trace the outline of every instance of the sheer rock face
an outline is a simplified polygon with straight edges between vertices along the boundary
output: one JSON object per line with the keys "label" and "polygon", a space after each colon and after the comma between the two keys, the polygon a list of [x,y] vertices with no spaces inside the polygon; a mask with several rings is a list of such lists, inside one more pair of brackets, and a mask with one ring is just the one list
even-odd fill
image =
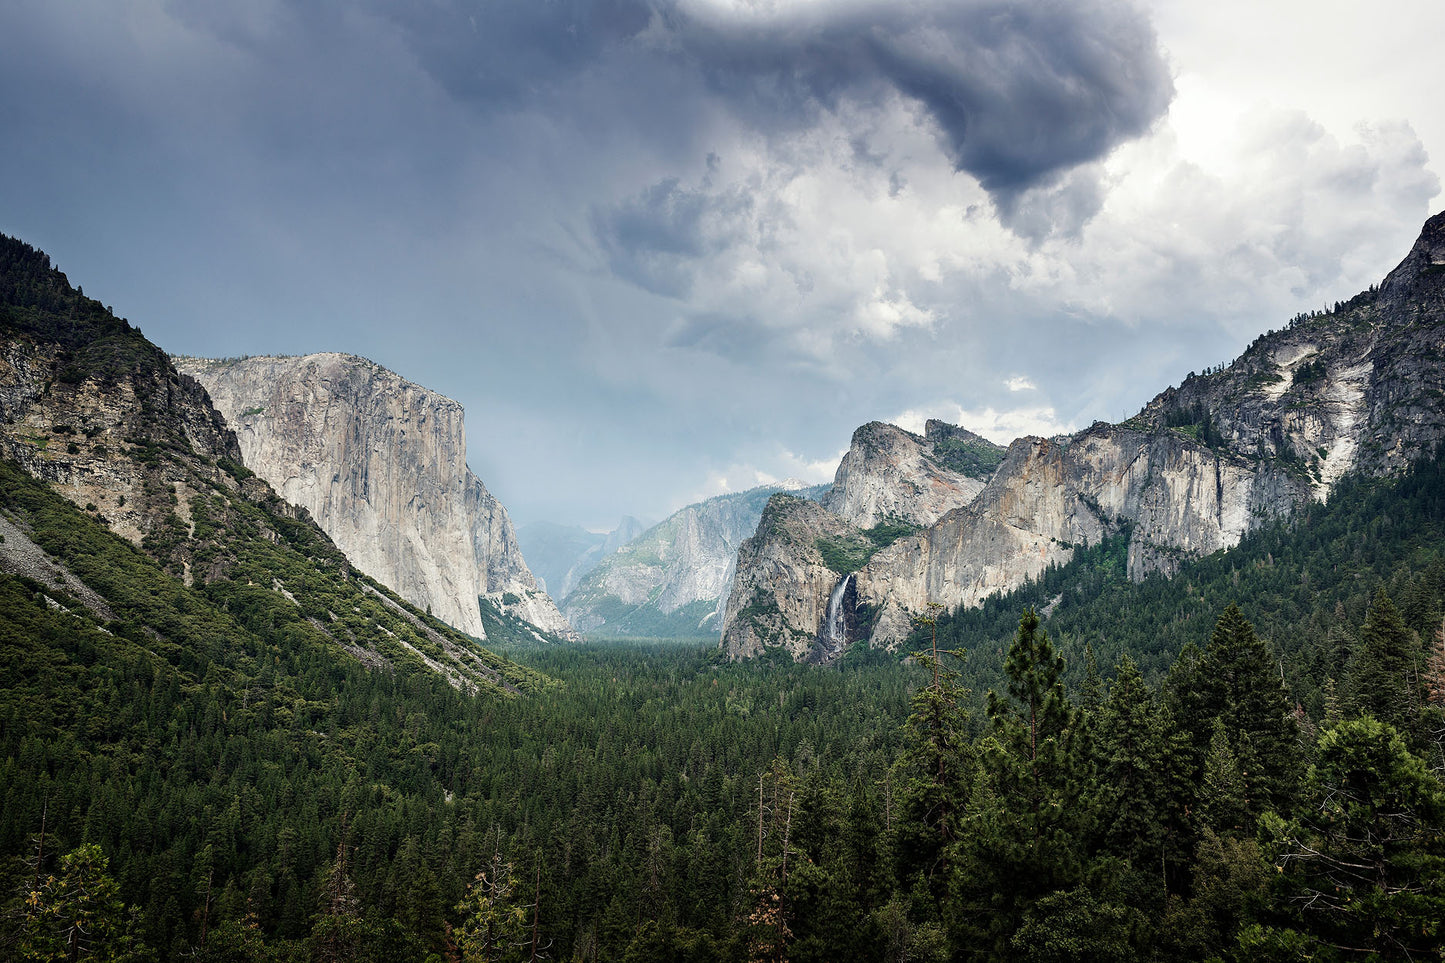
{"label": "sheer rock face", "polygon": [[177,360],[176,365],[202,383],[237,434],[243,464],[270,483],[283,498],[306,509],[356,567],[443,620],[477,638],[485,638],[477,597],[490,596],[507,610],[549,632],[570,637],[572,631],[549,598],[539,591],[522,557],[506,510],[467,467],[462,406],[367,360],[344,354],[329,353],[298,357],[256,357],[237,361]]}
{"label": "sheer rock face", "polygon": [[[646,610],[652,624],[672,624],[676,633],[716,630],[731,588],[740,545],[756,529],[766,501],[780,486],[765,486],[744,492],[719,496],[685,507],[605,557],[563,602],[564,612],[575,627],[582,632],[610,631],[633,634],[624,620],[620,624],[613,613],[626,612],[634,618]],[[692,619],[684,624],[667,618],[689,606]],[[801,483],[785,482],[782,487],[801,491]]]}
{"label": "sheer rock face", "polygon": [[1246,532],[1268,520],[1289,514],[1309,494],[1308,482],[1277,467],[1210,450],[1172,432],[1149,433],[1100,424],[1061,441],[1029,438],[1016,441],[992,482],[970,507],[950,513],[924,533],[906,538],[879,552],[858,575],[858,597],[879,610],[871,641],[893,648],[911,631],[911,619],[933,601],[949,608],[980,605],[984,599],[1039,576],[1050,565],[1069,561],[1075,546],[1092,545],[1132,523],[1128,564],[1135,579],[1157,569],[1172,574],[1182,560],[1234,545]]}
{"label": "sheer rock face", "polygon": [[[1099,423],[1070,437],[1017,439],[978,495],[919,532],[877,552],[856,576],[857,600],[874,612],[872,644],[896,647],[931,602],[951,608],[975,605],[1071,558],[1074,549],[1130,527],[1128,570],[1135,579],[1157,570],[1171,576],[1184,561],[1235,545],[1247,532],[1328,495],[1343,474],[1389,475],[1445,439],[1445,213],[1432,217],[1409,255],[1381,285],[1323,314],[1299,317],[1284,330],[1263,335],[1232,364],[1167,389],[1121,426]],[[777,637],[755,641],[729,623],[724,625],[723,646],[736,656],[746,656],[760,645],[786,645],[795,654],[801,643],[786,634],[817,632],[807,624],[817,608],[813,580],[805,570],[806,550],[778,524],[755,536],[766,541],[740,554],[732,614],[755,595],[778,601]],[[915,492],[928,491],[929,467],[897,457],[899,479],[863,489],[906,493],[904,471],[919,470]],[[867,499],[837,490],[826,504],[860,522],[872,520]],[[869,424],[854,437],[892,439],[878,451],[911,451],[903,431],[885,432]],[[898,496],[894,516],[906,517],[907,496]]]}
{"label": "sheer rock face", "polygon": [[838,469],[831,490],[822,498],[823,507],[861,528],[871,528],[885,521],[905,521],[928,526],[952,509],[968,504],[984,487],[1004,449],[964,429],[930,420],[923,438],[891,424],[873,421],[857,429]]}
{"label": "sheer rock face", "polygon": [[768,500],[755,535],[743,542],[738,552],[736,574],[724,613],[723,648],[733,660],[755,657],[770,648],[782,647],[795,661],[803,661],[816,651],[826,616],[829,598],[843,576],[827,565],[819,542],[848,542],[862,537],[858,528],[815,503],[784,494],[775,494]]}

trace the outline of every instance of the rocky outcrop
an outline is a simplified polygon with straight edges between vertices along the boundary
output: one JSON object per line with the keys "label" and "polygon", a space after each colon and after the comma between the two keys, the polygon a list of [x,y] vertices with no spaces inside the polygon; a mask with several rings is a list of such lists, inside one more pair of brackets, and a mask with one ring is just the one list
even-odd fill
{"label": "rocky outcrop", "polygon": [[[0,236],[0,264],[6,280],[44,278],[42,290],[27,297],[22,282],[9,292],[26,313],[13,313],[7,303],[0,314],[0,457],[17,462],[28,474],[48,482],[69,500],[104,519],[111,529],[138,547],[149,538],[162,539],[176,525],[189,526],[190,500],[207,487],[206,482],[236,484],[218,464],[241,459],[237,441],[195,380],[180,375],[166,361],[165,355],[131,326],[91,300],[70,291],[64,275],[50,267],[48,258],[17,241]],[[65,313],[65,325],[46,323],[47,310]],[[186,561],[178,555],[173,562],[184,573]]]}
{"label": "rocky outcrop", "polygon": [[[1285,330],[1264,334],[1228,367],[1191,377],[1157,396],[1137,416],[1120,425],[1097,424],[1070,437],[1017,439],[983,488],[967,505],[945,513],[925,531],[900,539],[859,564],[853,591],[872,622],[856,630],[877,645],[896,646],[931,602],[950,608],[976,605],[991,595],[1011,589],[1072,556],[1074,549],[1127,529],[1129,575],[1172,574],[1186,561],[1236,544],[1247,532],[1328,495],[1337,480],[1351,470],[1379,477],[1398,470],[1445,438],[1445,213],[1431,218],[1410,254],[1383,284],[1327,312],[1297,317]],[[728,621],[722,643],[733,657],[745,657],[760,645],[782,645],[795,655],[818,636],[816,578],[801,564],[808,551],[777,524],[757,537],[776,540],[741,553],[735,592],[727,611],[743,613],[754,596],[777,606],[774,637],[748,635]],[[868,425],[858,431],[878,452],[911,451],[904,433]],[[842,492],[826,503],[862,522],[876,517],[863,496]],[[861,487],[870,492],[907,491],[898,479]],[[933,475],[915,459],[908,470],[921,472],[917,490]],[[905,458],[880,454],[872,462],[904,464]]]}
{"label": "rocky outcrop", "polygon": [[911,631],[912,619],[932,602],[951,608],[979,605],[986,598],[1039,576],[1050,565],[1068,562],[1075,547],[1095,544],[1105,537],[1129,529],[1129,572],[1137,578],[1157,569],[1172,575],[1182,560],[1234,545],[1250,529],[1291,512],[1309,493],[1308,482],[1276,465],[1209,449],[1171,432],[1149,433],[1100,423],[1072,437],[1054,440],[1027,438],[1014,443],[992,482],[970,507],[949,514],[924,533],[901,540],[876,554],[857,576],[859,598],[878,611],[871,641],[893,648]]}
{"label": "rocky outcrop", "polygon": [[547,684],[545,679],[489,652],[457,630],[413,608],[355,569],[311,518],[241,464],[241,446],[198,382],[176,370],[162,351],[108,309],[74,289],[43,253],[0,234],[0,537],[0,570],[33,579],[47,604],[116,637],[118,644],[144,646],[145,660],[169,661],[182,675],[196,678],[268,650],[299,655],[308,663],[325,650],[340,662],[392,671],[432,671],[466,692],[515,693]]}
{"label": "rocky outcrop", "polygon": [[[736,577],[726,604],[722,644],[731,659],[753,658],[770,649],[782,649],[796,661],[827,661],[838,653],[828,646],[827,621],[829,602],[845,577],[838,560],[850,551],[866,551],[866,540],[858,528],[815,503],[782,493],[771,496],[758,524],[756,534],[744,541],[738,552]],[[839,599],[845,611],[856,610],[856,598],[847,598],[848,586],[844,584]]]}
{"label": "rocky outcrop", "polygon": [[838,469],[832,487],[821,500],[824,507],[860,528],[869,529],[885,521],[900,521],[929,526],[949,511],[967,505],[982,489],[1003,457],[1004,449],[967,430],[930,419],[923,437],[886,423],[871,422],[857,429]]}
{"label": "rocky outcrop", "polygon": [[467,467],[463,408],[454,401],[404,379],[380,365],[352,355],[327,353],[300,357],[255,357],[237,360],[176,359],[177,366],[200,381],[236,432],[244,465],[271,484],[287,500],[306,509],[356,567],[443,620],[477,638],[486,637],[477,598],[490,597],[504,609],[549,632],[568,637],[572,631],[551,600],[539,590],[522,557],[506,510]]}
{"label": "rocky outcrop", "polygon": [[583,633],[652,636],[685,636],[717,631],[721,607],[730,594],[740,544],[755,530],[769,496],[783,488],[802,494],[818,494],[817,489],[804,489],[800,482],[787,482],[719,496],[685,507],[604,558],[563,602],[563,611],[574,626]]}

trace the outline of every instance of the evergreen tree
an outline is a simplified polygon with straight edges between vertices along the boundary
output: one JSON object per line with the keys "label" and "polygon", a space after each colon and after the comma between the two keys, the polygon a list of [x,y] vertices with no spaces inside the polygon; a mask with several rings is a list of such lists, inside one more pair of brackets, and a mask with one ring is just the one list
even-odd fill
{"label": "evergreen tree", "polygon": [[1288,931],[1301,934],[1327,957],[1412,960],[1436,958],[1445,939],[1445,788],[1428,770],[1421,759],[1409,752],[1397,729],[1368,716],[1340,723],[1320,738],[1317,760],[1308,773],[1302,805],[1292,821],[1270,816],[1267,825],[1280,875],[1279,923],[1248,935],[1246,941],[1263,947],[1298,944]]}
{"label": "evergreen tree", "polygon": [[1360,647],[1351,663],[1347,682],[1350,709],[1357,715],[1368,714],[1404,732],[1412,732],[1415,713],[1419,706],[1416,666],[1418,647],[1413,634],[1407,627],[1399,612],[1382,587],[1372,601],[1369,613],[1360,630]]}
{"label": "evergreen tree", "polygon": [[896,789],[900,817],[894,843],[900,879],[910,882],[920,874],[937,902],[946,893],[950,857],[970,788],[969,784],[974,764],[968,733],[967,691],[959,685],[956,665],[962,664],[963,653],[932,650],[915,653],[915,658],[932,676],[931,684],[919,688],[911,700],[909,716],[904,726],[904,748],[892,772],[892,784]]}
{"label": "evergreen tree", "polygon": [[1209,645],[1196,662],[1186,662],[1182,657],[1170,679],[1173,696],[1180,706],[1181,722],[1194,732],[1197,771],[1202,772],[1215,719],[1220,721],[1228,735],[1247,790],[1245,801],[1246,814],[1251,820],[1268,809],[1288,809],[1297,780],[1301,758],[1297,726],[1275,662],[1237,606],[1230,604],[1215,624]]}
{"label": "evergreen tree", "polygon": [[1016,950],[1012,941],[1034,903],[1052,891],[1070,889],[1081,879],[1083,868],[1082,842],[1087,826],[1086,808],[1078,803],[1080,760],[1075,746],[1076,714],[1063,693],[1064,660],[1056,654],[1034,611],[1024,611],[1005,662],[1008,700],[990,692],[988,701],[992,730],[980,745],[980,781],[972,797],[954,874],[953,909],[949,922],[956,946],[976,945],[992,959],[1008,959]]}
{"label": "evergreen tree", "polygon": [[528,908],[516,901],[517,882],[512,864],[504,860],[499,853],[494,853],[486,868],[477,874],[456,910],[462,914],[462,923],[454,933],[463,963],[510,963],[523,960],[523,948],[527,943]]}
{"label": "evergreen tree", "polygon": [[61,963],[65,961],[94,961],[98,963],[140,963],[154,957],[140,938],[134,917],[125,912],[117,882],[110,876],[108,862],[100,847],[92,843],[80,846],[62,857],[58,873],[38,872],[23,898],[19,931],[14,947],[15,959],[24,963]]}
{"label": "evergreen tree", "polygon": [[1126,656],[1119,666],[1114,683],[1100,709],[1093,744],[1095,763],[1092,776],[1094,814],[1100,848],[1136,867],[1157,869],[1162,859],[1168,790],[1163,734],[1152,697],[1132,660]]}

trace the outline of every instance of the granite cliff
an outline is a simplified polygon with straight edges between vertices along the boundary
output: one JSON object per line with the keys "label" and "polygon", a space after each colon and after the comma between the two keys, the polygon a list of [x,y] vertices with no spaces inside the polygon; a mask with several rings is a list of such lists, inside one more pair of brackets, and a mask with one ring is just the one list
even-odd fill
{"label": "granite cliff", "polygon": [[406,600],[478,639],[486,636],[478,601],[481,597],[549,633],[570,638],[573,632],[550,598],[538,588],[522,556],[507,511],[467,467],[463,408],[457,402],[415,384],[364,358],[326,352],[302,357],[255,357],[238,360],[176,359],[177,368],[201,382],[238,437],[242,462],[292,503],[305,508],[357,568],[395,590]]}
{"label": "granite cliff", "polygon": [[[242,447],[199,383],[180,372],[137,329],[73,287],[47,256],[20,241],[0,235],[0,536],[0,579],[76,622],[77,633],[95,632],[137,649],[139,662],[168,663],[192,681],[226,687],[239,671],[254,671],[264,658],[327,673],[331,661],[401,672],[434,672],[462,690],[512,692],[546,683],[541,677],[499,657],[357,572],[305,510],[280,498],[269,484],[241,465]],[[20,639],[31,626],[11,623]]]}
{"label": "granite cliff", "polygon": [[730,593],[740,545],[755,530],[770,495],[784,489],[803,495],[817,496],[819,489],[805,489],[800,482],[786,482],[719,496],[683,508],[603,558],[563,601],[563,610],[571,623],[583,633],[663,637],[693,636],[717,631],[722,607]]}
{"label": "granite cliff", "polygon": [[864,530],[886,521],[902,521],[929,526],[946,512],[969,503],[980,492],[1002,458],[1005,449],[965,429],[929,419],[922,437],[887,423],[871,422],[856,430],[831,487],[820,501],[825,508]]}
{"label": "granite cliff", "polygon": [[[847,590],[854,609],[847,638],[895,648],[930,602],[956,609],[1014,587],[1111,533],[1129,532],[1128,572],[1136,579],[1155,571],[1171,574],[1186,560],[1233,546],[1251,529],[1290,515],[1310,500],[1327,498],[1334,483],[1347,472],[1389,475],[1445,438],[1445,213],[1431,217],[1409,255],[1381,284],[1328,311],[1296,317],[1284,330],[1263,334],[1233,363],[1161,392],[1135,417],[1119,425],[1097,423],[1084,431],[1052,439],[1018,438],[974,499],[941,515],[927,528],[862,557]],[[806,524],[759,529],[758,537],[773,542],[742,554],[721,644],[733,659],[755,655],[760,645],[783,645],[796,659],[829,633],[821,612],[842,581],[823,586],[811,572],[809,542],[826,536],[823,519],[809,519]],[[826,501],[862,520],[871,520],[862,499]],[[928,491],[926,467],[915,490]],[[885,434],[868,425],[860,433]]]}

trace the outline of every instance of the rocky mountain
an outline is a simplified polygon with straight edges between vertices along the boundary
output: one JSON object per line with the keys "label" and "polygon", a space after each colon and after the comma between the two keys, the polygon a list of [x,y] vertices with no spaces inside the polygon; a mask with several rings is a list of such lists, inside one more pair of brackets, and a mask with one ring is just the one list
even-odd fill
{"label": "rocky mountain", "polygon": [[[1128,569],[1136,579],[1156,570],[1171,575],[1182,562],[1235,545],[1246,532],[1291,514],[1308,501],[1327,498],[1334,483],[1349,471],[1381,476],[1398,470],[1445,437],[1445,216],[1431,217],[1410,253],[1382,284],[1326,312],[1296,317],[1285,330],[1263,334],[1234,363],[1167,389],[1122,425],[1098,423],[1069,437],[1016,439],[974,500],[939,517],[926,529],[857,559],[849,591],[855,599],[847,637],[894,648],[930,603],[957,609],[1019,585],[1109,534],[1129,532]],[[734,659],[754,654],[760,644],[782,646],[799,659],[828,635],[826,601],[842,583],[820,584],[811,566],[816,542],[832,537],[818,518],[806,525],[760,527],[757,537],[776,544],[754,545],[742,554],[721,642]],[[856,518],[869,519],[854,499]]]}
{"label": "rocky mountain", "polygon": [[556,598],[564,598],[580,583],[581,579],[607,557],[644,532],[648,526],[630,516],[624,516],[617,527],[609,532],[593,532],[581,527],[539,521],[517,528],[518,542],[540,587]]}
{"label": "rocky mountain", "polygon": [[[829,615],[841,610],[850,618],[856,611],[856,590],[850,592],[853,581],[845,576],[851,562],[868,551],[867,541],[858,528],[814,502],[780,493],[769,498],[754,535],[743,542],[737,554],[736,574],[723,616],[729,654],[738,659],[760,655],[772,647],[782,647],[796,661],[825,661],[839,654],[846,631],[828,633]],[[832,599],[840,584],[845,595]]]}
{"label": "rocky mountain", "polygon": [[930,419],[922,437],[890,424],[872,421],[856,430],[831,487],[821,500],[823,507],[860,528],[867,529],[889,520],[929,526],[949,510],[966,505],[980,492],[1002,458],[1005,449],[965,429]]}
{"label": "rocky mountain", "polygon": [[575,635],[550,598],[537,585],[524,560],[508,513],[467,466],[463,408],[455,401],[413,383],[369,360],[346,354],[326,353],[297,357],[252,357],[238,360],[174,359],[178,369],[200,381],[238,436],[242,462],[292,503],[305,508],[357,568],[388,586],[410,602],[476,638],[486,638],[478,597],[554,635],[569,638]]}
{"label": "rocky mountain", "polygon": [[76,631],[114,638],[197,682],[203,675],[221,685],[235,672],[254,671],[259,657],[314,664],[322,672],[357,663],[401,673],[434,673],[463,689],[517,690],[537,677],[497,656],[358,573],[303,509],[288,502],[241,464],[242,448],[197,381],[182,374],[138,330],[71,286],[44,254],[17,240],[0,236],[0,535],[0,579],[76,619]]}
{"label": "rocky mountain", "polygon": [[563,601],[563,612],[580,632],[658,637],[684,637],[717,631],[723,603],[729,598],[739,545],[755,530],[770,495],[785,488],[799,495],[816,497],[823,489],[807,488],[795,481],[716,497],[685,507],[604,558]]}

